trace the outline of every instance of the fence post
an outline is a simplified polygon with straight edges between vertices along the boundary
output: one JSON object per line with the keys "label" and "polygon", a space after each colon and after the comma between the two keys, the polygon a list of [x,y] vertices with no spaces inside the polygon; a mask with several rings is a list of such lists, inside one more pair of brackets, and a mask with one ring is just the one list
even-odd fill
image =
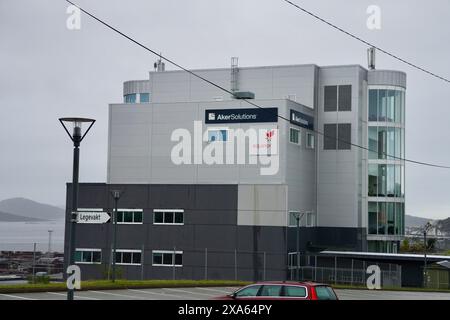
{"label": "fence post", "polygon": [[315,255],[315,262],[314,277],[314,281],[317,281],[317,255]]}
{"label": "fence post", "polygon": [[264,250],[263,255],[263,279],[265,282],[266,278],[266,253]]}
{"label": "fence post", "polygon": [[234,272],[235,270],[235,278],[236,282],[238,278],[237,275],[237,249],[235,249],[234,255],[235,261],[234,270],[235,268]]}
{"label": "fence post", "polygon": [[32,280],[34,284],[35,282],[35,267],[36,261],[35,263],[36,259],[36,243],[34,243],[33,248],[33,257],[32,274]]}
{"label": "fence post", "polygon": [[144,276],[145,272],[144,267],[145,269],[145,247],[143,243],[142,247],[141,260],[141,280],[144,280]]}
{"label": "fence post", "polygon": [[354,259],[351,259],[351,278],[350,282],[352,286],[353,285],[354,271]]}
{"label": "fence post", "polygon": [[205,280],[209,279],[208,278],[208,250],[209,249],[205,248]]}
{"label": "fence post", "polygon": [[334,275],[335,285],[337,282],[337,256],[335,256],[335,266]]}

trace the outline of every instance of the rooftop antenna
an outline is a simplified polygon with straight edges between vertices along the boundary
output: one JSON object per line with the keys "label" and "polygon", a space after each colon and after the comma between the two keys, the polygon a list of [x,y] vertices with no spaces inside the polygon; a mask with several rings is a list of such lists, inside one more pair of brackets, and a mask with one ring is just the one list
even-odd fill
{"label": "rooftop antenna", "polygon": [[238,75],[239,71],[238,66],[238,57],[232,57],[231,60],[231,90],[233,93],[233,94],[239,90],[238,85]]}
{"label": "rooftop antenna", "polygon": [[162,53],[159,54],[159,58],[154,64],[154,70],[157,72],[164,72],[165,70],[165,64],[166,63],[162,62]]}
{"label": "rooftop antenna", "polygon": [[375,65],[376,51],[375,47],[372,47],[367,50],[368,60],[368,66],[369,70],[375,70]]}

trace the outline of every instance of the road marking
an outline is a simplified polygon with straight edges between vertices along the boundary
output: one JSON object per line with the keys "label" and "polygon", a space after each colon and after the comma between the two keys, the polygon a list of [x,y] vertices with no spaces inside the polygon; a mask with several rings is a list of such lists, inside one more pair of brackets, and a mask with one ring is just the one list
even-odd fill
{"label": "road marking", "polygon": [[194,292],[188,290],[178,289],[169,288],[165,288],[165,290],[177,292],[186,293],[193,295],[201,295],[211,297],[211,294],[202,293]]}
{"label": "road marking", "polygon": [[90,290],[86,292],[89,292],[102,294],[115,296],[128,298],[141,299],[139,300],[146,299],[141,297],[128,295],[114,293],[101,291],[96,291]]}
{"label": "road marking", "polygon": [[[132,289],[128,289],[129,291],[133,291],[133,292],[149,294],[157,295],[170,296],[178,298],[185,299],[185,298],[186,297],[173,294],[165,293],[161,292],[161,293],[154,292],[142,290]],[[153,290],[152,288],[151,290]]]}
{"label": "road marking", "polygon": [[222,293],[231,293],[230,291],[214,289],[201,287],[196,287],[196,289],[199,289],[213,292]]}
{"label": "road marking", "polygon": [[0,294],[2,296],[3,296],[16,299],[29,300],[36,300],[36,299],[19,296],[6,294]]}
{"label": "road marking", "polygon": [[[99,299],[88,297],[76,295],[73,296],[76,298],[82,299],[95,300],[99,300]],[[51,294],[61,296],[67,296],[67,294],[52,292],[47,292],[47,294]]]}

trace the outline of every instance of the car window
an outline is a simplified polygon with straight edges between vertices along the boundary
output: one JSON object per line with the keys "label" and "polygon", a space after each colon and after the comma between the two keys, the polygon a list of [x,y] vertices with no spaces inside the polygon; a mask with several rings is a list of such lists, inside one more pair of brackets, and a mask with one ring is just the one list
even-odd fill
{"label": "car window", "polygon": [[264,285],[259,294],[259,296],[280,296],[282,286],[280,285]]}
{"label": "car window", "polygon": [[318,300],[337,300],[337,298],[332,288],[327,286],[316,286],[315,289]]}
{"label": "car window", "polygon": [[256,296],[261,286],[259,285],[254,285],[256,286],[251,286],[244,288],[240,290],[235,293],[235,297],[243,297]]}
{"label": "car window", "polygon": [[285,286],[284,289],[284,296],[293,297],[305,297],[307,296],[306,289],[305,287],[291,286]]}

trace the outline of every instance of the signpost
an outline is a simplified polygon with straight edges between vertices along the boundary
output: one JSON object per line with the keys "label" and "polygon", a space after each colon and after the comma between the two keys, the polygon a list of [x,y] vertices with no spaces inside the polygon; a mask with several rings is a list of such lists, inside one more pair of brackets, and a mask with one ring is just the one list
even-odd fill
{"label": "signpost", "polygon": [[101,224],[106,223],[110,220],[111,216],[108,212],[96,211],[79,211],[75,213],[76,215],[76,223],[91,224]]}

